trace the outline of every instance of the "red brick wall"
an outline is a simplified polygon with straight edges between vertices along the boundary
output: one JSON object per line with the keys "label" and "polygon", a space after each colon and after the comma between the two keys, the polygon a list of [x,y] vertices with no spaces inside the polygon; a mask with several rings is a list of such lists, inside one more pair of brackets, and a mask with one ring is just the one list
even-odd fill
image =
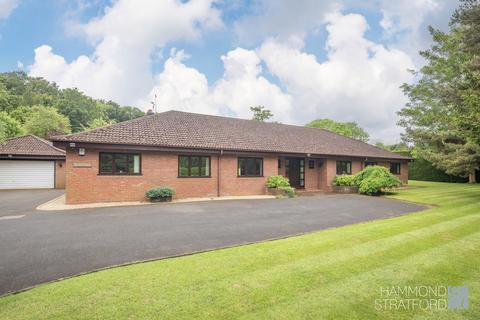
{"label": "red brick wall", "polygon": [[[217,155],[211,155],[211,177],[201,178],[178,178],[178,154],[174,154],[147,152],[142,152],[142,176],[120,176],[98,175],[99,161],[98,150],[86,148],[86,156],[78,156],[78,149],[67,149],[66,200],[69,204],[80,203],[126,201],[137,201],[144,200],[144,194],[149,188],[157,186],[170,186],[176,190],[176,198],[217,196]],[[265,181],[268,176],[277,174],[277,157],[264,157],[264,177],[237,177],[237,155],[222,155],[221,160],[220,195],[242,195],[265,194]]]}
{"label": "red brick wall", "polygon": [[63,160],[56,160],[55,163],[55,189],[64,189],[65,187],[65,174],[66,176],[65,169],[65,161]]}
{"label": "red brick wall", "polygon": [[239,195],[253,195],[264,194],[266,190],[265,184],[268,177],[274,175],[278,175],[278,157],[274,156],[263,156],[263,177],[237,177],[237,156],[233,155],[224,155],[221,157],[220,170],[220,174],[221,196]]}
{"label": "red brick wall", "polygon": [[[175,198],[202,197],[213,197],[218,195],[217,183],[218,155],[211,155],[211,177],[201,178],[178,178],[178,154],[151,152],[142,152],[142,176],[118,176],[98,175],[99,162],[98,150],[87,148],[85,156],[79,156],[77,149],[68,149],[66,163],[62,166],[66,173],[66,195],[67,203],[80,203],[145,200],[144,195],[149,188],[157,186],[170,186],[176,190]],[[220,196],[265,194],[265,183],[268,176],[279,174],[277,156],[263,156],[263,177],[237,177],[237,155],[222,155],[220,165]],[[307,157],[305,163],[305,190],[330,189],[331,183],[336,174],[336,159],[315,159],[315,169],[310,169]],[[400,178],[405,184],[408,179],[408,162],[402,162]],[[363,165],[361,161],[352,160],[352,174],[356,173],[362,169]],[[282,157],[281,174],[285,173],[285,158]],[[389,163],[385,162],[378,164],[390,167]]]}
{"label": "red brick wall", "polygon": [[[306,158],[305,161],[305,189],[308,190],[318,190],[319,188],[319,174],[320,170],[319,165],[322,161],[318,159],[312,159]],[[314,161],[314,167],[312,170],[309,165],[310,161]]]}

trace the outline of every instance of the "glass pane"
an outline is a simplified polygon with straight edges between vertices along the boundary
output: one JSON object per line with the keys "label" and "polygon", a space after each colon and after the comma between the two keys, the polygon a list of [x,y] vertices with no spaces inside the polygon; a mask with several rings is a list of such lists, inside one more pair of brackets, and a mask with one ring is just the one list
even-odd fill
{"label": "glass pane", "polygon": [[208,176],[210,175],[209,170],[209,157],[201,157],[201,165],[200,172],[201,176]]}
{"label": "glass pane", "polygon": [[133,173],[137,174],[140,173],[140,156],[138,155],[133,155]]}
{"label": "glass pane", "polygon": [[127,154],[115,154],[114,158],[115,162],[115,173],[122,174],[128,173],[127,162]]}
{"label": "glass pane", "polygon": [[246,158],[247,165],[246,174],[250,176],[253,175],[255,175],[255,159],[248,158],[247,160]]}
{"label": "glass pane", "polygon": [[189,157],[183,156],[182,155],[179,159],[179,176],[184,177],[188,176],[188,171]]}
{"label": "glass pane", "polygon": [[190,172],[190,176],[200,176],[200,157],[191,157],[191,163]]}
{"label": "glass pane", "polygon": [[350,174],[351,172],[351,162],[347,162],[346,165],[346,172]]}
{"label": "glass pane", "polygon": [[245,168],[245,159],[243,158],[239,158],[238,161],[238,175],[240,176],[244,176],[246,175]]}
{"label": "glass pane", "polygon": [[128,162],[128,173],[131,174],[136,174],[140,173],[140,157],[139,155],[135,155],[129,154],[128,156],[127,154]]}
{"label": "glass pane", "polygon": [[112,154],[109,154],[103,153],[101,154],[100,155],[100,173],[113,173],[113,166],[112,161],[113,157]]}
{"label": "glass pane", "polygon": [[255,175],[260,176],[262,175],[262,169],[263,163],[263,159],[255,159],[256,164],[255,169]]}

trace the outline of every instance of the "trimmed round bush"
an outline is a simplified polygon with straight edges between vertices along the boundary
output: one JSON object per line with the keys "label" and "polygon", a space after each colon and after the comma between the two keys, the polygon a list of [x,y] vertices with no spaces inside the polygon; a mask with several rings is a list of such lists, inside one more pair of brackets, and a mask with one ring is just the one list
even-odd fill
{"label": "trimmed round bush", "polygon": [[267,179],[266,186],[269,188],[275,188],[286,187],[290,187],[289,179],[280,175],[277,175],[273,176],[269,176]]}
{"label": "trimmed round bush", "polygon": [[354,186],[355,184],[355,176],[353,175],[338,175],[336,176],[335,176],[332,182],[333,185],[336,186]]}
{"label": "trimmed round bush", "polygon": [[175,190],[172,188],[165,186],[161,187],[157,187],[149,189],[145,194],[148,199],[154,199],[171,197],[175,194]]}
{"label": "trimmed round bush", "polygon": [[364,169],[355,175],[354,179],[354,183],[358,186],[360,193],[370,195],[377,195],[381,193],[401,185],[401,181],[397,177],[390,173],[388,169],[382,166],[369,166]]}

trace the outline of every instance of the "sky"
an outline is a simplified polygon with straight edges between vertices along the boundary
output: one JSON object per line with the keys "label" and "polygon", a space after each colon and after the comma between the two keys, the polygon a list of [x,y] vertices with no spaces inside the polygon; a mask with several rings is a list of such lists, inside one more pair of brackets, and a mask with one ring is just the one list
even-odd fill
{"label": "sky", "polygon": [[158,111],[174,110],[247,118],[251,117],[250,106],[262,105],[273,112],[275,122],[303,125],[317,118],[329,118],[338,121],[355,121],[371,134],[371,142],[398,143],[402,129],[396,125],[397,113],[407,101],[400,87],[404,83],[412,83],[416,80],[409,70],[418,70],[424,63],[417,51],[427,49],[432,42],[426,26],[431,25],[442,30],[448,30],[449,18],[459,3],[455,0],[412,0],[404,1],[382,0],[189,0],[117,0],[0,0],[0,72],[19,70],[55,82],[62,88],[75,87],[93,97],[109,100],[147,110],[155,100]]}

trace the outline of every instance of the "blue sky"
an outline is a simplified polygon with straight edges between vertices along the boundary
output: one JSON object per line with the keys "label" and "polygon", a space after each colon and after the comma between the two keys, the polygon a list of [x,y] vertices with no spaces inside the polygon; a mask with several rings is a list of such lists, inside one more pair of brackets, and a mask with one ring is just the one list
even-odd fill
{"label": "blue sky", "polygon": [[402,2],[370,0],[360,2],[351,0],[301,1],[260,0],[240,1],[216,1],[208,0],[174,1],[123,0],[115,1],[84,0],[68,1],[0,0],[0,71],[22,70],[58,83],[62,87],[76,87],[92,96],[147,109],[156,94],[158,110],[174,109],[249,118],[249,105],[263,105],[272,110],[277,121],[301,125],[316,118],[328,117],[340,121],[356,121],[371,133],[372,141],[397,142],[401,129],[396,126],[396,113],[406,101],[398,87],[404,82],[415,81],[406,69],[419,68],[423,62],[416,52],[429,46],[430,40],[426,28],[429,23],[444,30],[457,1],[450,0],[414,0]]}

